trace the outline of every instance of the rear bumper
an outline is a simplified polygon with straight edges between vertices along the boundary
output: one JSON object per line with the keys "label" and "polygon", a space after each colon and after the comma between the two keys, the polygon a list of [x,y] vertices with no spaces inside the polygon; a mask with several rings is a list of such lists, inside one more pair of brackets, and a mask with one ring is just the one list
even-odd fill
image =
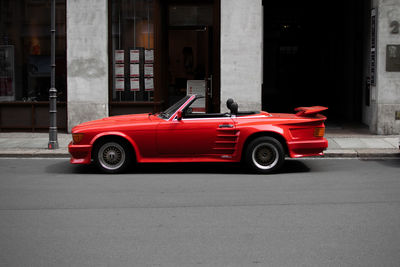
{"label": "rear bumper", "polygon": [[68,146],[68,150],[71,155],[71,157],[70,162],[74,164],[90,164],[91,162],[91,153],[92,145],[76,145],[71,142]]}
{"label": "rear bumper", "polygon": [[313,156],[321,156],[323,155],[323,151],[327,149],[328,145],[328,141],[324,138],[316,140],[310,140],[294,141],[288,142],[289,156],[292,158],[306,157]]}

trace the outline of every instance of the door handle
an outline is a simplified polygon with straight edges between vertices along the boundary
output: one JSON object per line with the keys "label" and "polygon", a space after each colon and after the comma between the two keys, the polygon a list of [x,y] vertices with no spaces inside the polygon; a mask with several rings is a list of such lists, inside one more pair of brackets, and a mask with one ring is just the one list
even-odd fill
{"label": "door handle", "polygon": [[208,81],[209,81],[208,90],[208,92],[207,92],[210,97],[212,97],[213,87],[213,75],[209,75],[211,76],[205,79]]}
{"label": "door handle", "polygon": [[218,126],[220,127],[218,128],[233,128],[234,126],[235,125],[227,124],[222,124]]}

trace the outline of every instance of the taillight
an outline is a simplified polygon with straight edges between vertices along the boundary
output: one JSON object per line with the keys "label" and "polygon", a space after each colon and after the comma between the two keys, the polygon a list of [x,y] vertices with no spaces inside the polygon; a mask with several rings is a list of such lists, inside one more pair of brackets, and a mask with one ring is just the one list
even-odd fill
{"label": "taillight", "polygon": [[73,143],[76,144],[80,143],[82,141],[84,134],[82,133],[73,133],[72,135]]}
{"label": "taillight", "polygon": [[318,127],[314,129],[314,137],[323,137],[325,133],[325,128],[323,127]]}

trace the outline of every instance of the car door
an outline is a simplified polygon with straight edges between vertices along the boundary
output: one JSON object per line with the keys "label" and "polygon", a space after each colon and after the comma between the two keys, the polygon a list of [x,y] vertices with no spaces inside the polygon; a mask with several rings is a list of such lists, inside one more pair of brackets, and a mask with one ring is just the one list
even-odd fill
{"label": "car door", "polygon": [[228,130],[233,135],[235,127],[233,120],[229,117],[222,116],[215,118],[182,118],[181,120],[175,119],[174,120],[161,122],[158,126],[156,139],[158,151],[162,156],[181,157],[195,156],[218,154],[231,154],[231,148],[225,149],[223,137]]}

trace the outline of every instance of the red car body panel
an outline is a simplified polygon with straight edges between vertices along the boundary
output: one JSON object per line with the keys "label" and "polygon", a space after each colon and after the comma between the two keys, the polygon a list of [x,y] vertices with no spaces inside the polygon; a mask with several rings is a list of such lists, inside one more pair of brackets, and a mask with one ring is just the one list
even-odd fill
{"label": "red car body panel", "polygon": [[143,114],[116,116],[80,124],[72,129],[72,134],[83,133],[83,139],[78,143],[70,142],[69,151],[71,155],[71,163],[82,164],[91,164],[93,146],[98,139],[108,136],[117,136],[124,139],[130,143],[134,150],[137,162],[141,163],[178,162],[241,162],[243,152],[247,142],[257,135],[272,135],[281,141],[289,156],[293,158],[322,155],[328,144],[327,140],[321,136],[315,136],[315,128],[324,128],[325,117],[317,113],[327,108],[321,107],[298,108],[298,114],[283,114],[262,112],[255,114],[239,116],[223,116],[199,118],[186,118],[178,119],[178,113],[193,101],[196,96],[191,96],[170,118],[164,119],[152,114]]}

